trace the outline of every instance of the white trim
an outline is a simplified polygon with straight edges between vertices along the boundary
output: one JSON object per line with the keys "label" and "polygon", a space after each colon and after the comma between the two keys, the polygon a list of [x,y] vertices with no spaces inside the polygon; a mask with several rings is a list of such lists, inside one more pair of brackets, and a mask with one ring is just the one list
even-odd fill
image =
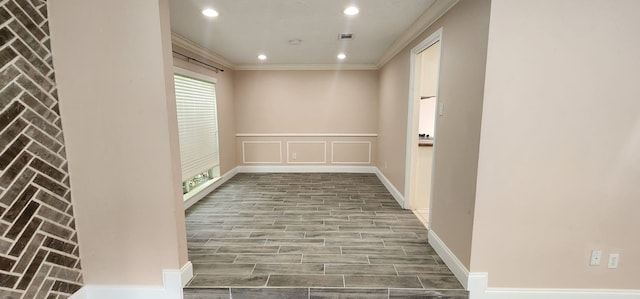
{"label": "white trim", "polygon": [[193,268],[193,264],[189,261],[186,262],[180,270],[181,278],[181,284],[183,288],[184,288],[193,277],[194,275]]}
{"label": "white trim", "polygon": [[393,197],[403,209],[407,209],[407,206],[406,201],[404,197],[394,186],[388,179],[380,170],[381,169],[376,168],[376,175]]}
{"label": "white trim", "polygon": [[[327,158],[326,160],[327,152],[326,141],[287,141],[286,143],[287,159],[287,163],[290,164],[326,164]],[[292,162],[290,159],[290,152],[289,145],[292,144],[322,144],[323,146],[323,160],[318,162]]]}
{"label": "white trim", "polygon": [[272,166],[238,166],[238,172],[241,173],[315,173],[376,173],[376,167],[372,166],[301,166],[284,166],[274,165]]}
{"label": "white trim", "polygon": [[[411,190],[414,178],[412,174],[417,173],[415,161],[414,157],[417,156],[418,147],[416,146],[418,142],[418,132],[419,120],[414,117],[414,111],[419,100],[415,93],[416,86],[416,58],[418,54],[439,41],[442,50],[442,42],[443,28],[441,27],[417,45],[412,48],[410,55],[410,73],[407,122],[405,157],[405,188],[404,192],[407,204],[411,206],[414,199],[414,195]],[[435,166],[436,148],[434,147],[432,158],[431,181],[431,187],[436,177],[433,174],[433,169]],[[433,187],[429,192],[429,204],[431,208],[433,201]],[[440,102],[439,91],[439,82],[436,88],[436,105]],[[437,130],[437,116],[434,120],[434,130]],[[440,65],[438,68],[438,82],[440,74]],[[438,59],[441,60],[441,53],[438,53]],[[432,216],[429,214],[429,220],[430,224]]]}
{"label": "white trim", "polygon": [[447,246],[437,235],[433,230],[428,230],[428,243],[433,247],[436,252],[442,259],[463,286],[468,289],[469,271],[455,255]]}
{"label": "white trim", "polygon": [[77,291],[68,298],[70,299],[88,299],[87,288],[88,287],[84,286]]}
{"label": "white trim", "polygon": [[469,274],[469,283],[467,289],[470,294],[470,299],[640,299],[640,290],[606,289],[576,289],[532,288],[499,288],[487,287],[488,281],[488,273],[484,272],[473,272]]}
{"label": "white trim", "polygon": [[146,286],[102,285],[86,285],[69,298],[73,299],[111,299],[115,298],[122,299],[183,299],[181,275],[181,271],[177,269],[162,270],[163,280],[163,285],[159,286]]}
{"label": "white trim", "polygon": [[399,53],[403,49],[454,6],[460,0],[437,0],[427,9],[424,14],[417,19],[385,52],[377,63],[373,64],[255,64],[235,65],[223,57],[174,32],[171,33],[171,40],[173,44],[193,53],[221,66],[234,70],[336,70],[378,70]]}
{"label": "white trim", "polygon": [[172,32],[171,35],[171,40],[173,45],[176,45],[189,51],[193,53],[209,60],[224,67],[233,69],[234,67],[232,63],[221,56],[209,50],[182,36]]}
{"label": "white trim", "polygon": [[246,64],[242,65],[237,65],[233,68],[238,71],[249,70],[271,70],[275,71],[288,70],[307,70],[316,71],[339,70],[378,70],[378,66],[375,64]]}
{"label": "white trim", "polygon": [[[372,156],[372,143],[369,141],[332,141],[331,144],[331,164],[371,164]],[[336,144],[368,144],[368,160],[365,162],[361,162],[353,161],[355,162],[348,161],[344,161],[336,162],[334,158],[334,145]]]}
{"label": "white trim", "polygon": [[454,6],[460,1],[458,0],[438,0],[427,9],[423,15],[418,18],[392,45],[382,56],[376,65],[379,69],[383,66],[414,40]]}
{"label": "white trim", "polygon": [[[561,299],[636,299],[640,298],[640,290],[618,290],[596,289],[519,289],[497,288],[488,288],[483,297],[477,297],[480,299]],[[476,297],[471,297],[472,299],[476,299]]]}
{"label": "white trim", "polygon": [[376,133],[237,133],[235,137],[376,137],[379,135]]}
{"label": "white trim", "polygon": [[[242,152],[243,164],[265,164],[282,163],[282,142],[280,141],[243,141],[242,144]],[[279,161],[274,161],[254,162],[248,162],[246,161],[245,150],[245,144],[278,144],[279,146]]]}
{"label": "white trim", "polygon": [[486,288],[487,290],[488,278],[488,273],[484,272],[472,272],[468,274],[467,284],[465,287],[468,292],[469,290],[470,298],[477,299],[484,299]]}
{"label": "white trim", "polygon": [[238,173],[237,166],[223,175],[212,183],[207,186],[196,193],[189,197],[184,200],[184,208],[185,210],[189,208],[221,185],[227,181]]}

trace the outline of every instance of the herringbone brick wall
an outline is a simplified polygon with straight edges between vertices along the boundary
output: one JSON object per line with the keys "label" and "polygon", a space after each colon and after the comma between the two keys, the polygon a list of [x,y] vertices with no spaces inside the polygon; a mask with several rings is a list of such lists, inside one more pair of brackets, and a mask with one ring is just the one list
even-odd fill
{"label": "herringbone brick wall", "polygon": [[71,202],[69,182],[50,45],[46,2],[39,0],[0,0],[0,298],[66,298],[80,288],[82,281],[78,245]]}

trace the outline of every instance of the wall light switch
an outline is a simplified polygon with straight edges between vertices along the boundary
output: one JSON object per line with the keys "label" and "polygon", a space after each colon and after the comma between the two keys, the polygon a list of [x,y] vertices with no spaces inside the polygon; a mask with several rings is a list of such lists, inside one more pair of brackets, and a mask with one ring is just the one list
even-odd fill
{"label": "wall light switch", "polygon": [[610,269],[614,269],[618,267],[619,260],[620,256],[619,253],[611,253],[613,254],[609,254],[609,258],[607,267]]}
{"label": "wall light switch", "polygon": [[439,103],[438,106],[438,114],[439,116],[443,116],[444,114],[444,103]]}
{"label": "wall light switch", "polygon": [[590,260],[590,266],[599,266],[600,264],[602,252],[599,250],[592,250]]}

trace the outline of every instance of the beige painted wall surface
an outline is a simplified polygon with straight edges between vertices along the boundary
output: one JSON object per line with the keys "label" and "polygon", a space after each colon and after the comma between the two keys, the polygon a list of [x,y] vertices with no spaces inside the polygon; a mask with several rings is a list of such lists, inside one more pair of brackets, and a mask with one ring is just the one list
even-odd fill
{"label": "beige painted wall surface", "polygon": [[373,133],[377,132],[378,90],[378,71],[235,71],[235,84],[236,124],[238,133]]}
{"label": "beige painted wall surface", "polygon": [[[490,5],[490,0],[474,1],[462,0],[414,41],[397,56],[383,67],[380,80],[379,153],[378,159],[381,170],[398,190],[404,190],[405,156],[409,83],[409,54],[412,48],[441,27],[443,32],[440,73],[439,100],[445,104],[445,115],[437,118],[436,132],[437,140],[435,151],[432,214],[432,229],[446,244],[463,264],[468,268],[470,264],[472,226],[475,201],[476,174],[482,105]],[[384,168],[384,161],[388,161],[388,168]]]}
{"label": "beige painted wall surface", "polygon": [[378,168],[400,193],[404,191],[406,138],[408,107],[408,97],[410,70],[410,54],[411,45],[397,55],[380,70],[379,95],[380,93],[379,103],[378,120],[379,124],[378,133]]}
{"label": "beige painted wall surface", "polygon": [[[208,76],[217,79],[216,86],[216,92],[217,110],[219,134],[219,140],[220,160],[221,166],[220,171],[222,175],[236,167],[236,143],[235,138],[236,130],[234,98],[234,71],[225,67],[223,72],[216,72],[186,61],[178,55],[173,60],[174,66]],[[209,60],[195,53],[189,51],[174,44],[173,49],[178,52],[208,63],[216,66],[215,62]]]}
{"label": "beige painted wall surface", "polygon": [[[639,2],[634,0],[608,1],[602,0],[523,1],[493,0],[479,168],[471,271],[489,272],[489,287],[507,287],[640,289],[640,240],[637,236],[640,205],[640,89],[638,82],[640,75]],[[598,267],[588,267],[590,249],[603,250],[603,264]],[[610,252],[621,253],[619,269],[606,269],[607,257]]]}
{"label": "beige painted wall surface", "polygon": [[98,1],[50,1],[49,6],[53,56],[59,89],[60,107],[67,148],[71,183],[85,283],[89,285],[162,285],[162,269],[179,269],[186,256],[184,228],[182,201],[180,194],[180,168],[176,168],[177,132],[172,81],[167,1],[138,1],[130,2],[102,0]]}

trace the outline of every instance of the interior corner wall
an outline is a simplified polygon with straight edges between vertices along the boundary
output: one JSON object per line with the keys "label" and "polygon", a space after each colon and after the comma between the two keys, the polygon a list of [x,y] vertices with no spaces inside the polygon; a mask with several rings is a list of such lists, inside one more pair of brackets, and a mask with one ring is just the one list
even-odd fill
{"label": "interior corner wall", "polygon": [[[174,56],[173,62],[174,66],[204,75],[216,79],[216,98],[219,134],[220,168],[222,175],[232,170],[237,166],[236,151],[236,130],[235,107],[234,82],[234,70],[223,67],[224,72],[216,72],[193,63],[188,62],[179,56]],[[173,49],[178,52],[213,65],[217,63],[188,50],[173,44]]]}
{"label": "interior corner wall", "polygon": [[476,1],[462,0],[404,49],[381,69],[380,79],[379,130],[378,159],[381,171],[398,190],[404,190],[406,137],[409,94],[410,50],[440,28],[443,28],[441,47],[441,62],[438,101],[445,104],[444,115],[436,118],[436,137],[434,153],[435,157],[433,173],[434,179],[432,186],[431,228],[464,265],[469,270],[470,263],[478,152],[483,99],[486,55],[487,50],[490,4],[489,0]]}
{"label": "interior corner wall", "polygon": [[78,290],[83,284],[78,243],[71,197],[63,131],[61,126],[56,83],[49,44],[47,1],[0,1],[0,87],[0,298],[42,298],[67,296]]}
{"label": "interior corner wall", "polygon": [[[637,236],[640,205],[640,96],[640,58],[639,20],[640,2],[633,0],[608,1],[603,0],[514,1],[510,0],[493,0],[492,4],[481,141],[471,271],[488,273],[490,288],[535,288],[640,289],[640,240]],[[589,266],[590,254],[593,249],[602,250],[601,266]],[[609,253],[620,253],[618,269],[607,269]]]}
{"label": "interior corner wall", "polygon": [[86,285],[163,286],[163,270],[180,270],[186,238],[179,219],[183,212],[180,188],[180,169],[175,167],[179,154],[175,150],[177,143],[175,123],[175,110],[170,111],[174,100],[173,88],[168,10],[168,1],[125,1],[98,0],[94,1],[49,1],[49,8],[52,49],[60,98],[61,120],[65,133],[74,207],[83,262],[83,273]]}

